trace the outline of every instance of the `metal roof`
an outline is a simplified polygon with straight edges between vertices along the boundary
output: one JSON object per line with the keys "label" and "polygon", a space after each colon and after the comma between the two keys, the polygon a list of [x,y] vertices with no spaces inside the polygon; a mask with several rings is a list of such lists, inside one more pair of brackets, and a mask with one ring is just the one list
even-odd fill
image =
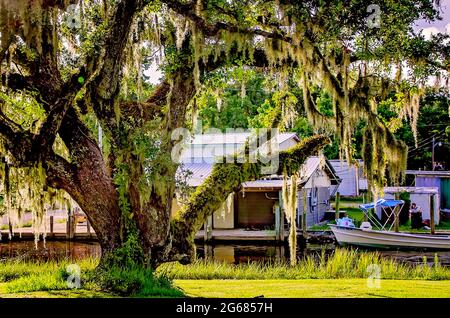
{"label": "metal roof", "polygon": [[178,168],[177,175],[181,176],[183,171],[190,171],[191,174],[187,177],[187,183],[189,186],[196,187],[202,184],[203,182],[211,173],[213,165],[208,163],[186,163],[184,164]]}
{"label": "metal roof", "polygon": [[281,179],[277,180],[260,180],[244,182],[242,185],[245,189],[259,189],[257,188],[264,189],[270,188],[277,189],[281,189],[283,185],[283,181],[284,180]]}
{"label": "metal roof", "polygon": [[[224,133],[204,134],[195,134],[192,138],[190,144],[195,145],[220,144],[245,144],[246,140],[255,132],[249,131],[245,132],[237,133],[228,132]],[[289,139],[293,138],[299,141],[297,134],[291,132],[289,133],[278,133],[276,136],[278,143],[280,144]]]}
{"label": "metal roof", "polygon": [[[208,163],[184,163],[179,168],[177,172],[178,176],[181,177],[183,171],[190,171],[191,174],[187,177],[186,181],[189,186],[196,187],[202,184],[206,178],[210,175],[214,164]],[[244,188],[250,188],[254,189],[261,188],[277,188],[281,189],[283,184],[282,176],[268,176],[267,179],[263,179],[254,181],[249,181],[242,184]],[[307,158],[303,166],[302,178],[301,183],[307,182],[315,171],[320,167],[321,159],[315,155]],[[327,169],[332,169],[331,165],[326,162]],[[332,170],[326,172],[329,173],[333,173]]]}
{"label": "metal roof", "polygon": [[320,165],[321,162],[319,157],[317,156],[312,156],[307,158],[302,167],[302,179],[305,181],[309,179],[314,172]]}
{"label": "metal roof", "polygon": [[425,194],[435,194],[439,193],[439,189],[436,187],[403,187],[399,186],[397,187],[385,187],[384,189],[384,193],[391,193],[406,192],[416,194],[420,194],[418,193]]}
{"label": "metal roof", "polygon": [[436,177],[450,177],[450,171],[435,171],[417,170],[406,170],[406,174],[419,176]]}

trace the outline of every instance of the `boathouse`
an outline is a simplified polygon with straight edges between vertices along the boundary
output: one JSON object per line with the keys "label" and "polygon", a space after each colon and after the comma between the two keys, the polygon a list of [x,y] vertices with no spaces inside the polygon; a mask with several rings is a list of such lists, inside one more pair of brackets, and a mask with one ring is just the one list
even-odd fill
{"label": "boathouse", "polygon": [[[285,224],[280,208],[281,193],[283,182],[282,176],[276,175],[270,175],[263,179],[244,183],[239,191],[230,195],[221,208],[214,213],[211,221],[213,229],[243,229],[266,230],[276,230]],[[195,135],[190,143],[186,146],[181,158],[182,165],[179,171],[180,175],[188,170],[187,185],[194,188],[202,184],[212,171],[214,161],[211,154],[221,156],[231,154],[244,146],[246,141],[250,136],[250,132],[227,134],[226,138],[221,134]],[[303,185],[298,194],[299,200],[297,218],[298,226],[301,226],[301,216],[303,209],[303,190],[307,193],[307,226],[322,222],[326,210],[330,210],[330,203],[331,187],[337,185],[340,180],[330,163],[323,157],[314,156],[308,158],[302,166],[302,179],[298,181]],[[276,142],[280,151],[285,150],[297,144],[300,140],[295,133],[280,133],[276,138]],[[175,201],[173,212],[174,214],[180,207]]]}
{"label": "boathouse", "polygon": [[450,171],[434,171],[412,170],[407,170],[405,174],[414,176],[414,182],[416,187],[436,187],[439,193],[441,210],[446,213],[450,215]]}

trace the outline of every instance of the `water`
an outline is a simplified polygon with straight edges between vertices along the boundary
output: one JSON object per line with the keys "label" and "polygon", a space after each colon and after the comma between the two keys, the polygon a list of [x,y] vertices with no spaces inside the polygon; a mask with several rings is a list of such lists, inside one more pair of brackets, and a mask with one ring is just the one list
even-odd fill
{"label": "water", "polygon": [[65,260],[69,260],[74,261],[84,259],[90,257],[101,257],[101,249],[99,244],[95,242],[80,242],[58,241],[49,241],[44,244],[42,241],[38,242],[38,247],[36,250],[34,241],[15,241],[11,242],[5,241],[0,243],[0,261],[8,260],[37,260],[41,261],[54,260],[58,261]]}
{"label": "water", "polygon": [[[95,242],[47,241],[44,247],[43,241],[38,243],[38,249],[35,249],[34,241],[26,241],[10,242],[4,241],[0,243],[0,261],[11,260],[38,260],[42,261],[51,260],[67,260],[74,261],[90,257],[100,257],[101,251],[99,244]],[[258,262],[263,263],[285,261],[289,261],[289,249],[287,246],[265,245],[230,244],[226,245],[197,245],[197,253],[199,258],[204,258],[236,264],[251,262]],[[415,264],[423,264],[423,257],[427,257],[428,262],[433,263],[435,255],[437,255],[440,263],[444,266],[450,266],[450,252],[393,251],[378,251],[382,257],[392,258],[400,262]],[[313,255],[318,256],[322,253],[331,254],[335,248],[334,244],[316,245],[309,244],[306,249],[299,250],[298,255],[300,258],[308,255]]]}

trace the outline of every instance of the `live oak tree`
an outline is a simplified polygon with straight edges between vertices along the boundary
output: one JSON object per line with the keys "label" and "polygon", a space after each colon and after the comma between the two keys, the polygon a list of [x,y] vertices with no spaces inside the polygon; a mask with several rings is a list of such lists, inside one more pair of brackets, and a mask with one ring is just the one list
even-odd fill
{"label": "live oak tree", "polygon": [[[438,1],[413,0],[401,1],[379,1],[376,7],[369,1],[312,1],[203,0],[193,1],[171,0],[0,0],[1,113],[0,120],[3,190],[8,214],[17,216],[28,210],[33,211],[37,225],[49,204],[74,200],[86,214],[96,233],[103,251],[102,264],[155,266],[168,261],[190,262],[195,255],[193,239],[207,216],[212,214],[243,181],[260,178],[263,163],[240,162],[216,164],[210,177],[198,188],[175,218],[171,219],[171,206],[174,195],[177,165],[171,155],[178,141],[171,138],[173,132],[182,127],[191,127],[202,92],[214,87],[214,78],[222,69],[251,68],[272,78],[280,95],[279,109],[272,114],[271,127],[283,125],[288,112],[289,81],[294,81],[301,90],[309,120],[318,134],[279,154],[280,164],[277,173],[290,176],[297,173],[306,157],[317,153],[329,142],[327,134],[334,133],[341,143],[342,157],[352,160],[352,133],[358,122],[365,121],[364,158],[366,173],[375,193],[390,180],[400,180],[406,158],[406,148],[393,134],[397,124],[380,121],[375,106],[388,98],[394,99],[393,110],[413,123],[417,121],[420,99],[430,78],[445,86],[449,68],[448,36],[440,34],[428,40],[413,30],[413,22],[421,18],[432,20],[439,19]],[[334,114],[324,116],[311,96],[312,87],[319,87],[332,97]],[[145,69],[158,64],[164,74],[160,83],[152,89],[145,80]],[[103,134],[99,141],[95,133],[99,126]]]}

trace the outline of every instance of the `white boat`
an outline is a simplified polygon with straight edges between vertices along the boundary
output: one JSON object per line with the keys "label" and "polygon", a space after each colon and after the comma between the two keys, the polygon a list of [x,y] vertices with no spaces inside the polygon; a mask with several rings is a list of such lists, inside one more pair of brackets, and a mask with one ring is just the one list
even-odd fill
{"label": "white boat", "polygon": [[450,250],[450,236],[446,235],[440,235],[418,234],[396,232],[367,229],[334,225],[335,224],[329,224],[329,225],[339,244],[340,245],[354,245],[358,246],[382,248],[388,249],[390,248],[417,249]]}

